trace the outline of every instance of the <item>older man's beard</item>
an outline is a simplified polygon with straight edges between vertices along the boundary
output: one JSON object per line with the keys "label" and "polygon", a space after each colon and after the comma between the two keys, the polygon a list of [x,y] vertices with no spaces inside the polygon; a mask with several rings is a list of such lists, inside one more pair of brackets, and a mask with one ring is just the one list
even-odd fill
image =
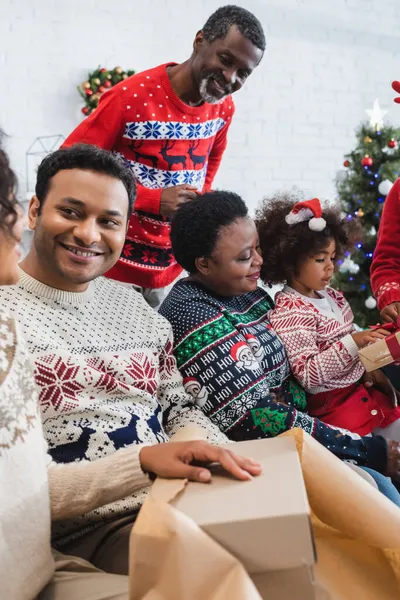
{"label": "older man's beard", "polygon": [[[212,73],[208,73],[210,74],[203,75],[200,81],[199,90],[200,95],[203,101],[210,104],[216,104],[222,102],[226,97],[232,93],[232,86],[228,84],[222,83],[221,79]],[[209,93],[208,89],[208,85],[210,81],[215,81],[223,88],[225,92],[222,97],[218,98]]]}

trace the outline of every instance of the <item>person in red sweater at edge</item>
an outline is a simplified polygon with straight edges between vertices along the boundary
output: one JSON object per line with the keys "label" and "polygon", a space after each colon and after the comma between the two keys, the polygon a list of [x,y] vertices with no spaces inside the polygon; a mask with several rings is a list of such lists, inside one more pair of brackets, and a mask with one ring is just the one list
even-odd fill
{"label": "person in red sweater at edge", "polygon": [[[400,190],[400,179],[397,179],[386,198],[379,228],[377,243],[370,271],[372,289],[377,301],[378,307],[381,312],[381,319],[385,322],[397,322],[400,316]],[[393,90],[400,94],[400,81],[393,81],[392,86]],[[400,97],[396,97],[393,102],[400,103]]]}
{"label": "person in red sweater at edge", "polygon": [[231,94],[239,90],[261,60],[265,49],[265,37],[261,24],[253,14],[241,7],[227,5],[215,11],[195,37],[191,58],[180,64],[170,62],[134,75],[103,94],[96,110],[75,129],[62,146],[70,146],[78,142],[96,145],[120,155],[136,176],[138,192],[134,211],[130,219],[125,244],[119,262],[105,275],[113,279],[130,284],[140,291],[151,306],[157,308],[183,270],[173,256],[170,239],[170,220],[180,205],[195,198],[197,193],[210,190],[227,144],[227,134],[234,112]]}

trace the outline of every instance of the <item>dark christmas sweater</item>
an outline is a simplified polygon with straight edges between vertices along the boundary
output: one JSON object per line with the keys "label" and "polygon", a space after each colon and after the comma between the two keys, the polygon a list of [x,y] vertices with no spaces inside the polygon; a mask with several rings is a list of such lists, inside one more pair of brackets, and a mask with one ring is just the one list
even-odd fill
{"label": "dark christmas sweater", "polygon": [[158,288],[166,286],[176,279],[182,270],[173,256],[170,240],[170,221],[160,215],[160,199],[163,188],[185,184],[195,186],[200,192],[210,189],[227,143],[227,133],[234,111],[234,104],[230,96],[217,104],[205,104],[195,107],[188,106],[179,99],[172,88],[167,72],[168,63],[134,75],[103,94],[96,110],[73,131],[62,146],[69,146],[81,142],[95,145],[119,154],[137,179],[137,197],[134,211],[130,220],[125,245],[119,261],[107,274],[111,278],[149,288]]}
{"label": "dark christmas sweater", "polygon": [[160,308],[160,313],[168,319],[172,325],[174,336],[174,353],[187,391],[194,397],[196,405],[230,438],[237,441],[275,436],[294,427],[300,427],[342,459],[349,459],[363,465],[367,464],[380,471],[384,470],[386,462],[386,442],[381,437],[366,438],[339,428],[332,427],[307,414],[305,392],[292,378],[286,353],[281,340],[272,328],[267,315],[273,304],[267,293],[261,288],[241,296],[229,298],[215,295],[198,283],[190,280],[178,281]]}
{"label": "dark christmas sweater", "polygon": [[379,228],[377,243],[371,268],[371,283],[373,292],[377,300],[379,310],[381,310],[390,303],[396,302],[400,302],[400,247],[399,243],[400,235],[400,179],[397,179],[386,198]]}

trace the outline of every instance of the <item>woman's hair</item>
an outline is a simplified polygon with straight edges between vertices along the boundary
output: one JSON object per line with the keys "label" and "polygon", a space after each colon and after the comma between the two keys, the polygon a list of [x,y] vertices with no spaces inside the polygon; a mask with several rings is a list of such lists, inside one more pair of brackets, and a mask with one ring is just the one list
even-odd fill
{"label": "woman's hair", "polygon": [[4,134],[0,131],[0,231],[7,233],[11,233],[14,225],[17,219],[16,202],[16,197],[17,180],[15,175],[9,164],[9,160],[7,155],[2,147],[2,139]]}
{"label": "woman's hair", "polygon": [[171,226],[171,239],[173,252],[178,263],[189,273],[196,273],[195,259],[202,257],[210,257],[215,247],[219,233],[222,227],[228,226],[237,220],[248,216],[248,210],[243,200],[235,193],[221,190],[206,193],[182,205],[176,213]]}
{"label": "woman's hair", "polygon": [[309,228],[308,221],[290,225],[286,223],[285,218],[292,209],[295,203],[302,199],[286,194],[265,198],[256,212],[256,222],[264,261],[261,270],[261,278],[264,283],[273,285],[290,280],[297,272],[300,265],[309,257],[319,253],[329,245],[331,238],[336,242],[336,258],[341,258],[346,251],[350,250],[361,236],[361,226],[357,220],[342,218],[340,211],[334,207],[323,207],[323,216],[326,222],[326,227],[321,231],[314,231]]}

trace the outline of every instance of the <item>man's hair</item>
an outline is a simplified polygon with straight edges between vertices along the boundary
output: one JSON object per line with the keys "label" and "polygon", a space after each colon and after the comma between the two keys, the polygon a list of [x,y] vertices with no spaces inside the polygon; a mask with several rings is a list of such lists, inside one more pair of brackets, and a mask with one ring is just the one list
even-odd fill
{"label": "man's hair", "polygon": [[171,239],[173,252],[178,263],[189,273],[196,273],[195,259],[202,257],[210,257],[215,247],[219,233],[222,227],[228,226],[237,220],[248,216],[248,210],[243,200],[235,193],[221,190],[209,192],[181,206],[176,213],[171,226]]}
{"label": "man's hair", "polygon": [[1,146],[3,136],[4,136],[3,132],[0,129],[0,230],[6,233],[11,233],[13,227],[17,219],[16,202],[16,195],[17,181],[16,176],[10,166],[9,160],[7,155]]}
{"label": "man's hair", "polygon": [[266,45],[265,35],[260,21],[249,11],[241,7],[234,5],[226,5],[216,10],[208,19],[202,29],[205,39],[210,43],[216,40],[225,38],[232,26],[236,26],[239,32],[255,46],[264,52]]}
{"label": "man's hair", "polygon": [[35,192],[40,204],[41,208],[49,190],[51,179],[60,171],[64,170],[77,169],[91,171],[108,175],[122,182],[128,194],[128,219],[131,214],[136,196],[136,185],[134,176],[130,170],[126,167],[122,160],[110,152],[99,148],[93,145],[83,144],[77,144],[67,148],[62,148],[46,156],[41,163],[38,168]]}
{"label": "man's hair", "polygon": [[351,250],[356,242],[361,236],[361,226],[357,220],[342,218],[340,210],[334,207],[323,208],[323,217],[326,222],[326,227],[321,231],[311,231],[307,220],[293,225],[286,224],[285,218],[292,209],[295,203],[303,199],[290,194],[283,194],[270,198],[265,198],[256,212],[256,224],[259,235],[259,241],[264,263],[261,267],[261,278],[264,283],[272,285],[282,283],[292,278],[306,259],[326,249],[332,239],[336,242],[336,258],[340,259],[347,250]]}

